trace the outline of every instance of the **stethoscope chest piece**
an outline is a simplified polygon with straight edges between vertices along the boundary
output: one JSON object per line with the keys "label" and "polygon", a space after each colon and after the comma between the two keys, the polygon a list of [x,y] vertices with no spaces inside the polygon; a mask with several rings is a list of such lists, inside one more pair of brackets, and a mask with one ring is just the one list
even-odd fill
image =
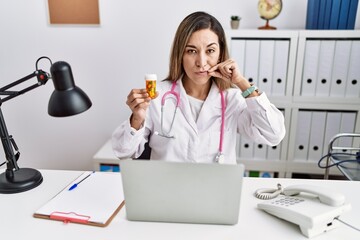
{"label": "stethoscope chest piece", "polygon": [[215,161],[220,164],[224,164],[225,162],[225,158],[223,154],[222,153],[218,153],[216,157]]}

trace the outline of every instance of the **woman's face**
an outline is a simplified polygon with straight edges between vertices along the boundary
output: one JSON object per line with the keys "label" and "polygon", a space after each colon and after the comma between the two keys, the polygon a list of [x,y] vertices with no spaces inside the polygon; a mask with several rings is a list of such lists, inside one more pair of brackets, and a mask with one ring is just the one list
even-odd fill
{"label": "woman's face", "polygon": [[207,83],[211,76],[208,74],[208,70],[219,62],[220,54],[220,49],[218,37],[214,32],[209,29],[204,29],[195,32],[192,34],[185,48],[183,55],[183,66],[185,73],[184,79],[193,83],[197,85],[202,85]]}

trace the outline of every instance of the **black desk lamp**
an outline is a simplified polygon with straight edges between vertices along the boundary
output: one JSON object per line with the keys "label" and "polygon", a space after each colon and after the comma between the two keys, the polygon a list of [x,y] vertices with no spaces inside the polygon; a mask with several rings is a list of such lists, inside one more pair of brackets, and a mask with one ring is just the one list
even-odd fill
{"label": "black desk lamp", "polygon": [[[60,61],[53,64],[48,57],[40,57],[36,62],[36,71],[29,75],[1,88],[0,89],[0,95],[7,97],[0,99],[0,135],[5,154],[7,167],[5,172],[0,175],[0,193],[17,193],[29,190],[36,187],[42,183],[43,179],[42,175],[38,170],[29,168],[19,168],[17,162],[19,158],[20,154],[12,136],[8,134],[7,128],[3,116],[1,109],[1,105],[8,100],[11,99],[40,86],[46,84],[47,80],[51,78],[53,79],[55,90],[52,94],[49,101],[48,110],[49,115],[56,117],[62,117],[74,115],[85,111],[91,107],[92,103],[86,94],[79,88],[75,85],[70,65],[68,63]],[[6,91],[9,89],[34,77],[37,77],[37,83],[22,90],[18,91]],[[38,62],[42,59],[49,59],[51,66],[50,70],[51,75],[42,70],[38,69]]]}

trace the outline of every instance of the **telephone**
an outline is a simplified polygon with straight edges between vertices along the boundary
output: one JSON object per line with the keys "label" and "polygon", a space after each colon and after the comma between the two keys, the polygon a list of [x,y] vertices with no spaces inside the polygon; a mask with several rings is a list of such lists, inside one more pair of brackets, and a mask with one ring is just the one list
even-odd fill
{"label": "telephone", "polygon": [[345,196],[339,193],[336,193],[331,190],[321,187],[309,185],[296,185],[287,187],[283,189],[278,184],[278,188],[273,191],[277,193],[278,196],[266,197],[272,194],[268,189],[258,190],[255,194],[258,198],[265,199],[271,199],[257,204],[257,207],[275,216],[298,225],[299,225],[302,234],[309,238],[313,237],[330,230],[338,226],[339,222],[333,221],[343,213],[351,209],[351,205],[345,202]]}

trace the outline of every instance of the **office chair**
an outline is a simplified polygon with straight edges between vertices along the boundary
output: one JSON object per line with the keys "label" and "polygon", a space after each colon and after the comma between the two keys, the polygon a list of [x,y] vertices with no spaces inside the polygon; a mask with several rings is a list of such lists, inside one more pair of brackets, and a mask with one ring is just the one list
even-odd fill
{"label": "office chair", "polygon": [[144,146],[145,148],[142,154],[137,158],[135,159],[150,160],[151,153],[151,149],[149,145],[149,140]]}

